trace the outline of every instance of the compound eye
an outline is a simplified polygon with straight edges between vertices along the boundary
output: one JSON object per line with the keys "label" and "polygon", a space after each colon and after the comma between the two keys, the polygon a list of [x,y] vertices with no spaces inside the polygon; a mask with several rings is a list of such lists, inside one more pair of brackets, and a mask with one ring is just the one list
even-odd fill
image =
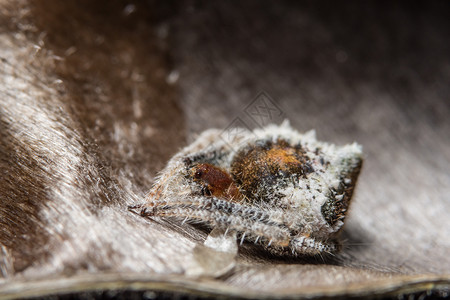
{"label": "compound eye", "polygon": [[202,178],[203,174],[203,170],[197,170],[194,175],[195,180],[196,179],[198,179]]}

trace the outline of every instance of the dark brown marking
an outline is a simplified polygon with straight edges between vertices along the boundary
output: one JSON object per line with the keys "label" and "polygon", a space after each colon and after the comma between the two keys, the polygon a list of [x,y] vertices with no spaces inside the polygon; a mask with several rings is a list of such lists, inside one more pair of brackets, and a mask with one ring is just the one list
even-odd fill
{"label": "dark brown marking", "polygon": [[200,182],[203,186],[202,190],[205,195],[234,201],[241,199],[241,195],[231,176],[225,171],[217,167],[207,163],[202,163],[197,165],[193,168],[192,175],[195,181]]}

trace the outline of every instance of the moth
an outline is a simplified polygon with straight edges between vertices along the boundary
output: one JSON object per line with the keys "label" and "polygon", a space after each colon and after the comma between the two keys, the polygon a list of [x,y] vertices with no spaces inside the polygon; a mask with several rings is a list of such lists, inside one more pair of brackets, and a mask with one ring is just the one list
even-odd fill
{"label": "moth", "polygon": [[253,242],[278,255],[316,255],[336,252],[340,248],[339,238],[362,164],[362,147],[356,143],[340,146],[318,141],[313,130],[303,134],[294,130],[287,120],[280,125],[271,125],[253,130],[239,129],[224,131],[213,129],[205,131],[190,145],[184,148],[171,159],[156,181],[144,204],[140,206],[140,215],[147,217],[159,217],[170,218],[192,223],[199,223],[228,232],[234,232],[241,242]]}

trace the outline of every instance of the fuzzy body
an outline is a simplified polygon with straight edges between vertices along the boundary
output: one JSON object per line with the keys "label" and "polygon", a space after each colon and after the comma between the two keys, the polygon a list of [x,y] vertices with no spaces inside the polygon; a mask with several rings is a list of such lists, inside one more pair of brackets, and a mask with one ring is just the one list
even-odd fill
{"label": "fuzzy body", "polygon": [[338,235],[343,225],[362,162],[361,146],[354,144],[338,147],[334,145],[317,141],[313,131],[301,134],[291,128],[288,121],[279,126],[273,125],[251,131],[240,130],[237,135],[229,135],[225,140],[219,130],[210,130],[205,132],[192,144],[181,151],[171,159],[154,186],[141,213],[146,216],[175,217],[186,221],[203,223],[207,225],[237,232],[243,240],[259,243],[272,252],[280,254],[289,253],[296,255],[329,253],[338,250]]}

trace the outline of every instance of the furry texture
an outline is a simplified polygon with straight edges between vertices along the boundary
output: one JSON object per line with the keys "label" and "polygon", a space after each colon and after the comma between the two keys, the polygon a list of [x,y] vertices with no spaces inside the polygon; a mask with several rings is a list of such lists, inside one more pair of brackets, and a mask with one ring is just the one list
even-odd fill
{"label": "furry texture", "polygon": [[[1,200],[0,207],[2,224],[0,234],[3,253],[2,275],[7,278],[21,271],[35,273],[28,267],[37,265],[36,274],[70,273],[85,269],[92,270],[114,269],[120,263],[124,270],[148,270],[148,261],[159,261],[152,255],[129,264],[138,256],[139,244],[158,244],[149,237],[155,233],[147,228],[137,235],[128,234],[139,230],[135,227],[132,215],[126,211],[127,204],[142,198],[146,193],[161,159],[168,156],[183,140],[180,129],[183,118],[173,99],[174,94],[165,81],[164,73],[159,75],[153,70],[164,70],[165,61],[157,45],[151,41],[132,48],[133,53],[140,52],[149,54],[138,63],[129,61],[135,56],[126,47],[146,38],[150,31],[134,31],[134,26],[123,16],[122,31],[106,31],[98,22],[110,23],[108,18],[117,18],[106,14],[103,20],[90,17],[89,10],[96,8],[87,3],[69,3],[47,7],[23,3],[19,5],[4,3],[2,21],[21,15],[19,26],[25,30],[11,29],[19,33],[13,36],[3,32],[0,44],[2,62],[1,109]],[[71,27],[59,27],[65,16],[79,29],[80,41],[51,34],[47,37],[47,32],[55,32],[56,28],[47,28],[43,31],[42,26],[56,26],[58,30],[71,32]],[[110,55],[101,52],[113,53],[117,58],[112,69],[108,68]],[[184,262],[175,260],[172,266],[177,273]],[[176,246],[178,250],[192,248],[192,242],[186,241],[185,247]],[[150,269],[163,271],[162,265],[153,265]],[[121,12],[122,4],[108,8]],[[159,88],[151,92],[146,86],[154,86]],[[130,245],[130,249],[119,250],[123,245]],[[142,160],[155,163],[141,164]],[[96,32],[90,30],[98,25]],[[104,75],[95,76],[94,71]]]}
{"label": "furry texture", "polygon": [[[413,5],[396,2],[305,3],[252,1],[241,4],[222,2],[124,2],[62,1],[46,2],[1,0],[0,8],[0,291],[16,293],[34,285],[26,281],[44,279],[54,288],[67,277],[75,282],[85,273],[92,289],[108,273],[123,279],[125,272],[132,272],[131,281],[165,275],[163,282],[180,282],[199,291],[221,286],[217,293],[238,295],[251,292],[316,296],[363,292],[398,293],[410,283],[423,280],[448,285],[450,220],[449,215],[450,108],[448,100],[450,75],[448,1],[420,2]],[[241,247],[235,269],[219,278],[201,282],[187,278],[184,274],[214,274],[200,258],[213,257],[217,253],[197,251],[196,247],[206,239],[206,233],[187,224],[146,220],[129,212],[127,206],[144,200],[158,171],[162,169],[170,157],[207,128],[224,128],[239,115],[252,127],[259,125],[243,117],[245,108],[261,89],[266,89],[294,126],[302,132],[314,127],[323,139],[340,145],[356,140],[364,146],[365,164],[343,233],[346,242],[342,252],[325,261],[275,258],[246,243]],[[24,280],[22,289],[13,289]]]}
{"label": "furry texture", "polygon": [[[163,216],[181,219],[185,221],[205,223],[210,226],[225,231],[237,232],[241,237],[241,245],[244,240],[262,244],[268,250],[276,254],[289,253],[296,255],[310,255],[332,253],[338,250],[337,235],[342,227],[362,163],[362,150],[360,145],[355,144],[339,147],[316,140],[314,131],[303,135],[294,130],[286,120],[279,126],[273,124],[252,132],[244,129],[229,129],[231,131],[209,130],[200,135],[196,141],[179,152],[171,159],[154,186],[140,214],[144,216]],[[234,188],[240,191],[230,195],[212,192],[215,187],[214,180],[222,182],[222,177],[209,179],[208,185],[199,184],[195,177],[201,178],[202,174],[209,171],[202,166],[206,165],[223,170],[236,183]],[[225,190],[230,187],[218,185]],[[253,152],[260,158],[254,157]]]}

